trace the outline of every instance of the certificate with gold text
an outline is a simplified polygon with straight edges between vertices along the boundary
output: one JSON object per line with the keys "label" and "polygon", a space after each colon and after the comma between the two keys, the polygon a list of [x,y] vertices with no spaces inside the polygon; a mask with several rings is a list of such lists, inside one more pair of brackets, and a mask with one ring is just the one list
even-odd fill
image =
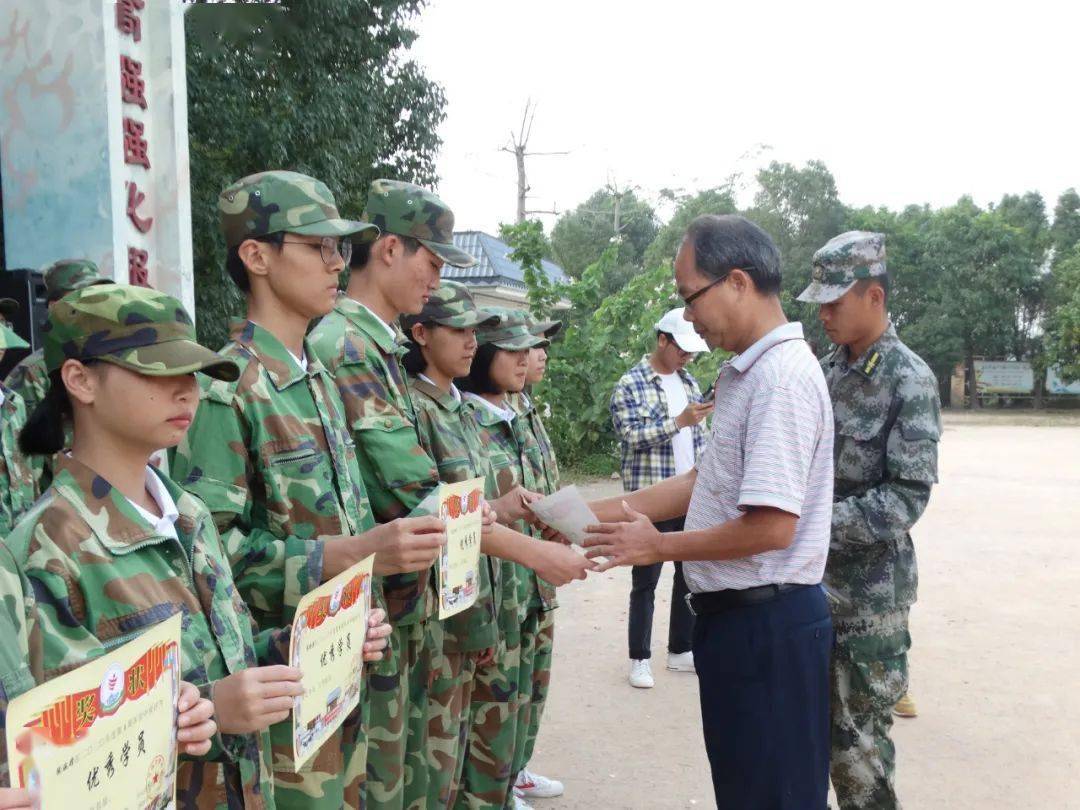
{"label": "certificate with gold text", "polygon": [[454,484],[442,483],[438,491],[439,515],[446,523],[447,542],[440,555],[438,574],[440,600],[439,620],[455,615],[473,605],[478,597],[479,581],[480,549],[484,479],[476,478]]}
{"label": "certificate with gold text", "polygon": [[38,793],[38,806],[46,810],[61,808],[145,810],[175,806],[177,706],[181,674],[180,663],[181,619],[179,613],[97,659],[24,693],[9,704],[6,721],[11,783]]}
{"label": "certificate with gold text", "polygon": [[299,603],[293,625],[290,647],[290,664],[301,671],[304,694],[294,700],[293,735],[294,765],[298,772],[359,703],[363,662],[362,652],[371,602],[371,579],[374,554],[304,596]]}

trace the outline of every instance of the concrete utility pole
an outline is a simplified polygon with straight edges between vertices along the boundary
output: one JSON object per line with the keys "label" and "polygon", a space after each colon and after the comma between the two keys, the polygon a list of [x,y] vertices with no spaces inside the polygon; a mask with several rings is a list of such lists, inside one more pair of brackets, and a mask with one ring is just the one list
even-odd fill
{"label": "concrete utility pole", "polygon": [[527,198],[530,187],[528,183],[525,167],[525,156],[544,156],[567,155],[569,151],[539,152],[528,152],[527,148],[535,113],[536,106],[529,100],[526,104],[519,132],[516,136],[511,129],[509,144],[500,150],[514,155],[517,173],[517,190],[516,223],[522,223],[529,214],[557,214],[558,210],[527,210]]}

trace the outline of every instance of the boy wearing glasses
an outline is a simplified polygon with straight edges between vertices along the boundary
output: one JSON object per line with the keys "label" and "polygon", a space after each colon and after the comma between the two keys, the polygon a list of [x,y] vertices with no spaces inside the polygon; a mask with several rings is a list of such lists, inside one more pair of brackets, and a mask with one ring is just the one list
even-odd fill
{"label": "boy wearing glasses", "polygon": [[[231,341],[219,352],[239,364],[240,376],[234,383],[213,381],[203,388],[195,421],[172,458],[172,477],[204,501],[213,515],[234,572],[235,582],[257,623],[256,652],[261,663],[288,663],[289,627],[300,596],[376,551],[376,573],[427,568],[443,542],[442,521],[423,517],[375,527],[341,403],[330,375],[314,356],[305,336],[311,320],[330,312],[337,295],[337,277],[351,251],[352,239],[369,241],[379,234],[376,226],[340,219],[332,194],[321,181],[295,172],[271,171],[248,176],[227,187],[218,198],[220,221],[228,249],[226,266],[230,276],[247,297],[247,317],[232,322]],[[271,727],[276,807],[336,808],[359,806],[361,785],[366,772],[366,746],[358,710],[299,773],[293,772],[291,719]],[[389,627],[382,623],[367,636],[389,635]],[[382,620],[382,610],[375,610],[371,626]]]}
{"label": "boy wearing glasses", "polygon": [[[398,321],[401,314],[418,315],[439,285],[443,263],[464,267],[476,261],[453,245],[453,211],[428,189],[400,181],[382,179],[372,182],[362,219],[378,227],[381,233],[375,242],[358,244],[351,261],[349,283],[331,313],[311,332],[311,349],[335,379],[344,407],[376,521],[387,521],[412,513],[439,482],[438,467],[422,445],[401,357],[408,349]],[[368,757],[367,809],[428,807],[429,732],[427,718],[431,674],[440,668],[443,642],[442,626],[436,615],[437,595],[431,571],[387,577],[381,583],[394,630],[388,657],[373,669],[375,677],[369,699],[368,723],[374,730]]]}

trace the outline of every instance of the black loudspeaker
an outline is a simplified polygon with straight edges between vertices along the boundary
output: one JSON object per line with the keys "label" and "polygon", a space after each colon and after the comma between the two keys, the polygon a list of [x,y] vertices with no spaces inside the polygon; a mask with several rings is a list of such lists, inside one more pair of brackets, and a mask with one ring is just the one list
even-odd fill
{"label": "black loudspeaker", "polygon": [[41,347],[43,335],[42,329],[46,321],[48,312],[46,291],[42,274],[38,271],[26,269],[0,271],[0,298],[10,298],[19,302],[19,310],[11,318],[11,326],[16,333],[31,345],[31,349],[13,349],[5,351],[0,363],[0,379],[5,378],[12,368],[32,351]]}

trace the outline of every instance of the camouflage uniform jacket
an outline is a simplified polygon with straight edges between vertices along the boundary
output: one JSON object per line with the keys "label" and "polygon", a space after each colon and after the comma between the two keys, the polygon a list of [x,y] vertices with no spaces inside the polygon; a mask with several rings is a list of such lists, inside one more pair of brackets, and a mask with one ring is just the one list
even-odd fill
{"label": "camouflage uniform jacket", "polygon": [[44,348],[35,351],[19,362],[9,373],[4,381],[5,385],[21,396],[26,407],[27,414],[32,413],[37,404],[44,398],[49,388],[49,380],[44,358]]}
{"label": "camouflage uniform jacket", "polygon": [[[242,370],[236,382],[206,380],[194,422],[171,458],[173,476],[184,488],[202,498],[213,515],[232,566],[237,586],[261,629],[255,643],[260,662],[287,662],[287,644],[273,630],[290,626],[299,598],[322,582],[323,536],[357,535],[373,527],[340,400],[329,375],[306,346],[309,365],[306,374],[276,337],[250,321],[235,321],[232,326],[232,340],[219,353],[236,361]],[[270,641],[276,641],[281,658],[271,657]]]}
{"label": "camouflage uniform jacket", "polygon": [[[206,507],[159,472],[162,483],[177,504],[177,540],[158,534],[119,491],[78,460],[58,455],[54,484],[22,519],[5,544],[31,586],[33,630],[29,635],[29,666],[36,682],[45,682],[119,646],[176,613],[181,613],[183,678],[197,686],[206,698],[213,682],[256,664],[251,618],[235,587],[220,540]],[[178,789],[181,806],[273,806],[268,734],[254,735],[217,735],[209,755],[181,766]],[[208,768],[205,759],[219,764]]]}
{"label": "camouflage uniform jacket", "polygon": [[[3,642],[0,646],[0,729],[6,729],[6,713],[8,703],[36,685],[28,663],[29,636],[33,631],[31,588],[5,545],[0,541],[0,638]],[[9,786],[8,761],[6,746],[6,733],[0,732],[0,787]]]}
{"label": "camouflage uniform jacket", "polygon": [[[396,338],[390,336],[387,326],[365,306],[342,294],[334,310],[315,327],[309,338],[312,349],[336,382],[356,447],[360,470],[377,521],[386,522],[411,514],[439,482],[437,466],[424,449],[417,431],[415,414],[400,356],[405,353],[404,336],[395,328]],[[436,612],[437,599],[432,572],[392,575],[384,578],[381,584],[391,620],[395,626],[411,625],[431,616]]]}
{"label": "camouflage uniform jacket", "polygon": [[4,396],[0,407],[0,539],[6,536],[12,529],[21,515],[33,504],[37,496],[37,489],[35,468],[31,461],[18,450],[18,434],[26,423],[27,415],[22,398],[17,394],[0,383],[0,395]]}
{"label": "camouflage uniform jacket", "polygon": [[[531,491],[545,492],[548,484],[540,449],[525,419],[518,415],[509,423],[489,408],[477,406],[474,411],[484,445],[487,449],[497,486],[497,495],[501,495],[519,485]],[[522,620],[532,611],[557,608],[554,586],[537,577],[534,571],[518,564],[516,571],[519,609]],[[522,523],[517,529],[527,535],[532,531]]]}
{"label": "camouflage uniform jacket", "polygon": [[834,613],[842,617],[889,613],[908,607],[916,600],[917,574],[914,548],[909,532],[928,503],[932,484],[937,481],[937,451],[941,427],[936,378],[923,361],[900,341],[892,324],[855,364],[848,364],[846,347],[838,347],[822,364],[833,403],[835,423],[835,490],[830,549],[824,582],[838,604]]}
{"label": "camouflage uniform jacket", "polygon": [[553,446],[535,402],[525,393],[509,394],[508,399],[511,406],[525,421],[539,449],[542,468],[537,470],[537,480],[545,483],[539,491],[544,495],[552,494],[560,488],[560,476]]}
{"label": "camouflage uniform jacket", "polygon": [[[473,405],[446,392],[424,379],[410,378],[410,385],[421,439],[430,456],[436,460],[440,481],[454,483],[476,477],[486,478],[485,491],[490,491],[494,484],[494,478],[472,411]],[[471,608],[443,621],[444,637],[443,649],[447,652],[469,652],[495,647],[498,643],[497,616],[494,595],[498,587],[499,560],[481,554],[479,593],[476,602]]]}

